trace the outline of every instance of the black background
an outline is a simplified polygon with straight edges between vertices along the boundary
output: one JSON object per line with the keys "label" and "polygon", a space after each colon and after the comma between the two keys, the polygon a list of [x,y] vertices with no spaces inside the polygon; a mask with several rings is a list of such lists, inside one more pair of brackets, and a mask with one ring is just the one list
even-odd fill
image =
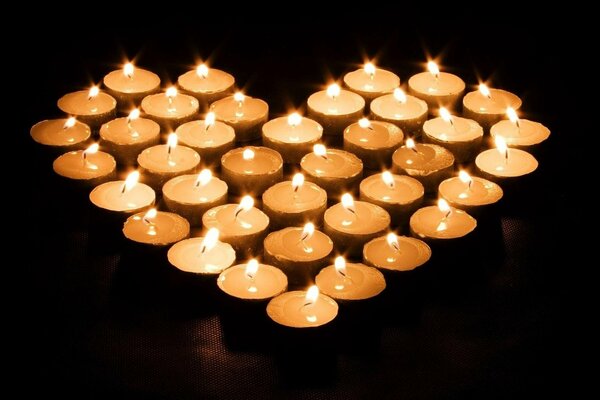
{"label": "black background", "polygon": [[[210,57],[211,65],[231,72],[247,94],[268,100],[272,116],[283,114],[293,107],[303,107],[306,98],[328,81],[329,76],[340,78],[367,58],[377,57],[377,64],[399,74],[403,83],[414,73],[421,71],[427,55],[440,56],[441,69],[458,74],[471,86],[481,77],[522,97],[524,114],[547,125],[553,132],[540,157],[540,168],[533,180],[509,192],[499,217],[483,230],[472,247],[435,262],[429,273],[406,295],[389,293],[376,305],[382,312],[364,325],[337,326],[338,345],[326,338],[308,343],[301,337],[271,336],[272,331],[250,324],[235,331],[221,325],[222,311],[212,295],[200,292],[192,285],[160,270],[161,264],[148,267],[128,258],[110,236],[119,237],[119,232],[93,232],[87,202],[57,190],[48,160],[31,160],[37,184],[29,187],[27,240],[35,246],[23,268],[26,274],[19,295],[32,301],[35,307],[23,309],[21,361],[25,361],[16,375],[27,382],[22,389],[86,397],[203,398],[401,398],[507,398],[528,393],[539,395],[571,389],[572,324],[567,300],[571,295],[571,280],[561,248],[568,221],[568,189],[553,182],[562,175],[564,136],[569,134],[557,99],[564,89],[562,64],[566,56],[554,26],[532,26],[521,20],[434,23],[422,16],[415,16],[419,26],[397,23],[386,26],[360,23],[357,18],[343,18],[339,23],[241,24],[230,20],[218,25],[206,25],[201,15],[186,29],[174,19],[172,28],[166,19],[132,29],[103,29],[97,26],[87,27],[84,21],[70,21],[70,29],[48,29],[24,46],[28,51],[19,60],[35,78],[26,81],[26,115],[18,121],[18,134],[25,138],[25,148],[36,154],[26,132],[36,121],[61,115],[54,104],[63,93],[86,87],[120,65],[125,57],[135,57],[136,64],[157,72],[165,84],[195,65],[197,59]],[[260,332],[256,345],[239,344],[245,330]],[[303,366],[307,359],[315,360],[312,369]]]}

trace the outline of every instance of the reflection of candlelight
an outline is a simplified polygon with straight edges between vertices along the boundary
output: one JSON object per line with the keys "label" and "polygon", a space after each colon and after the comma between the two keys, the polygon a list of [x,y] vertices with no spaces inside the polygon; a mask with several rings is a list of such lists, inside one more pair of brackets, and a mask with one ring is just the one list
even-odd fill
{"label": "reflection of candlelight", "polygon": [[447,229],[447,224],[446,222],[448,217],[451,215],[452,211],[449,205],[445,199],[439,199],[438,202],[438,207],[441,212],[445,213],[444,217],[441,220],[436,230],[439,232],[439,231],[443,231]]}

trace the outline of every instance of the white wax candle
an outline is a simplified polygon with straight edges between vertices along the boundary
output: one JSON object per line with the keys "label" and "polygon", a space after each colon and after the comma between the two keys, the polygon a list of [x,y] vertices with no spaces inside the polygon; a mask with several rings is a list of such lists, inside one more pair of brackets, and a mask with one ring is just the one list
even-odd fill
{"label": "white wax candle", "polygon": [[411,94],[427,102],[429,109],[436,109],[440,106],[445,106],[449,108],[453,108],[462,96],[465,88],[464,80],[453,74],[440,71],[435,63],[429,62],[428,65],[429,71],[416,74],[409,79],[408,84]]}
{"label": "white wax candle", "polygon": [[89,90],[85,90],[69,93],[63,96],[58,100],[57,104],[60,110],[67,114],[77,117],[78,120],[89,125],[93,129],[98,129],[101,125],[114,117],[116,113],[116,101],[113,97],[106,93],[100,92],[98,88],[94,86]]}
{"label": "white wax candle", "polygon": [[233,92],[235,82],[235,78],[230,74],[224,71],[214,68],[210,68],[205,64],[201,64],[194,70],[189,71],[178,77],[178,84],[183,91],[195,97],[204,104],[209,104],[222,98],[227,96]]}
{"label": "white wax candle", "polygon": [[142,110],[146,113],[148,117],[160,124],[163,129],[174,129],[181,124],[194,119],[199,109],[199,104],[197,99],[189,95],[178,93],[175,87],[169,87],[165,92],[146,96],[142,101],[141,106]]}
{"label": "white wax candle", "polygon": [[462,163],[473,160],[478,153],[482,143],[483,137],[483,129],[475,120],[450,115],[447,111],[444,116],[428,120],[424,123],[423,128],[424,139],[428,142],[442,146],[452,152],[457,163]]}
{"label": "white wax candle", "polygon": [[299,114],[295,113],[285,117],[280,117],[269,121],[263,125],[262,130],[263,144],[267,147],[271,148],[277,151],[282,155],[284,162],[292,164],[300,162],[301,158],[312,150],[313,145],[320,141],[323,133],[323,129],[319,123],[311,119],[302,117]]}
{"label": "white wax candle", "polygon": [[161,247],[171,245],[184,239],[189,236],[190,228],[189,224],[186,219],[174,213],[152,210],[138,213],[131,216],[127,219],[123,227],[123,234],[130,240],[142,244]]}
{"label": "white wax candle", "polygon": [[61,176],[72,180],[86,187],[93,187],[109,180],[115,176],[116,170],[116,160],[109,154],[101,151],[97,151],[97,144],[85,150],[72,151],[59,156],[53,163],[53,168],[56,173]]}
{"label": "white wax candle", "polygon": [[397,236],[393,233],[380,237],[376,238],[366,244],[363,250],[363,262],[368,265],[387,271],[394,271],[398,272],[411,271],[424,264],[430,259],[432,252],[429,246],[424,242],[415,238],[403,236]]}
{"label": "white wax candle", "polygon": [[307,291],[290,291],[282,294],[272,299],[267,306],[267,314],[273,321],[281,325],[293,328],[315,328],[326,324],[332,321],[337,315],[339,307],[335,301],[328,296],[321,294],[317,294],[316,300],[307,299]]}
{"label": "white wax candle", "polygon": [[316,284],[323,293],[338,301],[348,301],[365,300],[377,296],[385,289],[386,285],[385,279],[382,273],[375,268],[359,263],[348,263],[341,257],[337,257],[334,264],[326,267],[320,271],[315,280]]}
{"label": "white wax candle", "polygon": [[187,147],[174,144],[166,144],[162,145],[157,145],[146,149],[139,154],[137,160],[140,170],[144,176],[146,182],[156,190],[160,191],[162,187],[169,179],[182,174],[189,174],[195,172],[200,162],[200,156],[193,150]]}
{"label": "white wax candle", "polygon": [[90,193],[90,201],[98,208],[116,213],[128,214],[138,212],[149,207],[155,203],[155,193],[153,189],[142,183],[137,182],[139,173],[133,172],[124,180],[107,182],[96,187]]}
{"label": "white wax candle", "polygon": [[126,63],[122,69],[113,71],[109,73],[105,76],[103,81],[109,92],[119,102],[121,106],[128,106],[139,103],[144,97],[159,90],[160,82],[160,78],[154,73],[150,71],[136,67],[130,63]]}
{"label": "white wax candle", "polygon": [[365,106],[365,102],[363,98],[357,94],[346,90],[341,90],[337,84],[333,84],[326,90],[317,92],[311,95],[307,100],[308,110],[308,115],[319,123],[324,129],[324,135],[341,135],[345,127],[357,120],[362,116]]}
{"label": "white wax candle", "polygon": [[57,152],[63,153],[74,150],[82,149],[90,138],[91,134],[91,130],[88,125],[78,121],[72,117],[70,118],[64,118],[40,121],[33,126],[30,131],[30,135],[34,141],[50,148]]}
{"label": "white wax candle", "polygon": [[218,286],[221,290],[229,295],[240,299],[257,301],[270,299],[284,292],[287,288],[287,279],[285,275],[282,271],[270,265],[256,263],[256,271],[249,271],[248,264],[241,264],[228,268],[221,273],[217,281]]}
{"label": "white wax candle", "polygon": [[403,132],[395,125],[387,122],[371,121],[364,118],[352,124],[344,130],[344,149],[354,154],[360,158],[365,168],[376,169],[389,166],[393,152],[402,144],[404,137]]}
{"label": "white wax candle", "polygon": [[522,104],[521,98],[505,90],[489,88],[481,83],[478,90],[467,93],[463,99],[463,113],[465,117],[472,119],[478,122],[486,131],[490,129],[492,125],[503,119],[507,108],[511,107],[516,110],[520,108]]}
{"label": "white wax candle", "polygon": [[362,96],[365,100],[370,101],[384,94],[391,92],[400,85],[400,78],[393,72],[375,67],[372,63],[367,63],[363,68],[347,73],[344,77],[344,84],[352,91]]}
{"label": "white wax candle", "polygon": [[102,125],[99,132],[102,143],[115,157],[120,164],[125,165],[135,164],[138,156],[140,152],[147,148],[158,144],[160,140],[160,126],[155,122],[149,119],[141,118],[133,118],[131,116],[112,120]]}
{"label": "white wax candle", "polygon": [[235,134],[234,130],[231,126],[219,121],[215,121],[214,114],[209,113],[204,120],[190,121],[179,126],[176,130],[180,143],[193,149],[199,154],[204,165],[219,166],[221,161],[221,157],[230,150],[234,148]]}
{"label": "white wax candle", "polygon": [[210,244],[206,243],[208,237],[197,237],[180,241],[174,244],[168,251],[168,259],[171,265],[184,272],[202,275],[217,275],[234,263],[236,258],[235,252],[229,244],[221,242],[216,239]]}
{"label": "white wax candle", "polygon": [[497,136],[502,136],[509,147],[519,148],[525,150],[534,148],[550,137],[550,130],[540,123],[524,119],[518,119],[518,124],[515,122],[507,120],[500,121],[491,127],[490,133],[493,139]]}
{"label": "white wax candle", "polygon": [[476,228],[477,224],[476,220],[464,211],[451,207],[445,203],[445,207],[435,206],[424,207],[416,211],[410,219],[410,224],[411,234],[416,237],[426,240],[435,240],[439,239],[443,240],[459,238],[465,236],[471,232]]}
{"label": "white wax candle", "polygon": [[400,89],[396,89],[393,94],[384,95],[373,100],[370,105],[371,114],[374,119],[392,123],[401,128],[404,134],[414,137],[419,137],[421,133],[422,127],[427,118],[428,111],[428,107],[426,102],[414,96],[407,95]]}
{"label": "white wax candle", "polygon": [[346,191],[355,189],[356,184],[359,182],[362,176],[363,165],[361,160],[355,155],[346,151],[335,149],[325,149],[324,146],[316,145],[314,151],[305,155],[300,162],[300,166],[308,181],[312,181],[327,191],[328,195],[333,197],[337,196]]}
{"label": "white wax candle", "polygon": [[274,150],[266,147],[247,146],[233,149],[226,153],[221,160],[221,167],[222,177],[227,183],[231,193],[242,195],[250,193],[256,196],[260,196],[269,187],[283,179],[283,160],[280,154]]}
{"label": "white wax candle", "polygon": [[238,92],[233,96],[229,96],[216,101],[210,106],[210,110],[214,113],[217,119],[230,125],[234,128],[236,136],[236,141],[243,142],[260,139],[261,135],[261,127],[268,119],[269,107],[267,103],[260,99],[246,96]]}
{"label": "white wax candle", "polygon": [[472,177],[462,171],[460,177],[454,177],[444,180],[439,187],[439,193],[451,206],[462,209],[470,213],[477,212],[477,210],[483,206],[494,204],[502,198],[503,194],[501,187],[494,183],[485,179],[477,177]]}
{"label": "white wax candle", "polygon": [[478,155],[475,161],[477,168],[483,173],[486,178],[497,181],[526,175],[535,171],[538,166],[537,160],[530,154],[522,150],[507,147],[505,140],[500,136],[495,137],[497,149],[490,149],[483,152]]}

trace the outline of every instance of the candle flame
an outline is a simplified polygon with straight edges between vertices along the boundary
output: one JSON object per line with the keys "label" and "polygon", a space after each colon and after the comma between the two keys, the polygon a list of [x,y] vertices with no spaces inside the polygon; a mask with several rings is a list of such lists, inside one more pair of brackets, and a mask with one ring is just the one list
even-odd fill
{"label": "candle flame", "polygon": [[97,86],[92,86],[89,91],[88,96],[88,100],[90,100],[95,97],[98,96],[99,92],[99,87]]}
{"label": "candle flame", "polygon": [[214,125],[215,124],[216,116],[214,112],[208,112],[205,117],[205,126],[209,127]]}
{"label": "candle flame", "polygon": [[244,148],[242,155],[244,160],[250,161],[248,160],[253,160],[255,156],[255,152],[251,149],[250,148],[246,148],[245,150]]}
{"label": "candle flame", "polygon": [[134,108],[129,114],[127,120],[128,118],[128,122],[130,122],[139,118],[140,116],[140,111],[138,108]]}
{"label": "candle flame", "polygon": [[508,147],[506,141],[503,136],[497,135],[495,137],[495,144],[497,149],[502,155],[506,157],[508,152]]}
{"label": "candle flame", "polygon": [[322,144],[315,144],[313,147],[313,151],[315,155],[326,158],[327,152],[327,151],[326,147]]}
{"label": "candle flame", "polygon": [[196,70],[197,75],[202,78],[207,78],[209,72],[209,68],[206,66],[207,65],[203,63],[199,65]]}
{"label": "candle flame", "polygon": [[293,176],[292,181],[292,185],[295,193],[299,188],[301,188],[302,187],[305,179],[303,174],[301,173],[297,173]]}
{"label": "candle flame", "polygon": [[254,200],[251,196],[247,195],[241,199],[241,200],[237,208],[237,213],[241,212],[239,211],[244,211],[244,212],[248,211],[252,208],[254,204]]}
{"label": "candle flame", "polygon": [[293,113],[292,113],[288,116],[287,121],[290,126],[294,127],[298,126],[301,122],[302,121],[302,117],[299,113],[295,112]]}
{"label": "candle flame", "polygon": [[364,129],[370,128],[371,126],[371,125],[370,121],[366,118],[361,118],[358,122],[359,126]]}
{"label": "candle flame", "polygon": [[401,103],[405,103],[407,100],[407,98],[405,92],[400,88],[395,88],[393,92],[393,95],[396,100]]}
{"label": "candle flame", "polygon": [[381,177],[384,183],[391,188],[394,188],[395,184],[394,178],[392,173],[389,171],[384,171],[383,173],[382,171]]}
{"label": "candle flame", "polygon": [[487,85],[483,83],[481,83],[478,88],[481,94],[486,97],[489,98],[491,98],[491,93]]}
{"label": "candle flame", "polygon": [[386,236],[386,240],[389,246],[394,250],[399,251],[399,245],[398,238],[396,234],[392,232],[391,232]]}
{"label": "candle flame", "polygon": [[234,95],[234,100],[239,103],[243,103],[245,100],[245,95],[241,92],[236,92]]}
{"label": "candle flame", "polygon": [[259,267],[259,262],[255,259],[250,259],[246,265],[245,272],[247,278],[250,279],[254,279]]}
{"label": "candle flame", "polygon": [[416,147],[414,140],[412,138],[408,138],[406,141],[406,147],[412,150],[414,150]]}
{"label": "candle flame", "polygon": [[437,203],[439,210],[443,212],[443,213],[447,213],[452,210],[451,209],[448,203],[445,199],[441,198],[439,198]]}
{"label": "candle flame", "polygon": [[178,138],[177,134],[172,132],[168,135],[167,144],[168,148],[169,146],[169,151],[170,151],[176,147],[178,143]]}
{"label": "candle flame", "polygon": [[178,92],[176,87],[174,86],[172,86],[168,88],[165,93],[167,97],[171,99],[177,96]]}
{"label": "candle flame", "polygon": [[134,65],[130,62],[129,62],[125,64],[123,68],[124,75],[129,78],[130,78],[133,76],[134,70]]}
{"label": "candle flame", "polygon": [[318,286],[314,285],[312,285],[307,291],[305,297],[306,301],[309,305],[313,304],[318,300],[319,294],[319,290]]}
{"label": "candle flame", "polygon": [[97,153],[99,149],[99,145],[98,143],[94,143],[90,145],[84,152],[85,155],[88,155]]}
{"label": "candle flame", "polygon": [[343,256],[339,256],[335,258],[334,265],[335,269],[337,273],[343,276],[346,276],[346,261],[344,257]]}
{"label": "candle flame", "polygon": [[218,241],[220,233],[218,229],[213,227],[208,230],[202,242],[201,248],[201,252],[204,253],[213,249],[216,245]]}
{"label": "candle flame", "polygon": [[211,181],[212,177],[212,172],[208,169],[203,169],[198,175],[195,185],[196,186],[204,186],[208,184]]}
{"label": "candle flame", "polygon": [[371,62],[369,62],[364,65],[364,72],[370,75],[374,75],[376,70],[376,69],[375,65]]}
{"label": "candle flame", "polygon": [[74,117],[69,117],[66,121],[63,126],[64,129],[72,128],[76,123],[76,118]]}
{"label": "candle flame", "polygon": [[458,176],[461,181],[466,184],[470,184],[472,180],[472,179],[468,173],[466,171],[462,170],[460,171]]}
{"label": "candle flame", "polygon": [[509,107],[506,109],[506,113],[510,121],[515,124],[518,124],[519,120],[518,116],[515,109],[511,107]]}
{"label": "candle flame", "polygon": [[439,77],[440,71],[438,66],[435,62],[431,60],[432,61],[428,61],[427,66],[429,72],[437,78]]}
{"label": "candle flame", "polygon": [[445,121],[449,123],[453,122],[452,121],[452,116],[450,112],[444,107],[440,107],[439,112],[441,118]]}
{"label": "candle flame", "polygon": [[128,191],[132,189],[137,183],[139,181],[140,173],[137,171],[132,171],[127,177],[124,184],[124,190],[122,191]]}
{"label": "candle flame", "polygon": [[313,223],[310,222],[305,224],[301,237],[301,241],[305,241],[310,239],[314,234],[315,230],[315,227]]}
{"label": "candle flame", "polygon": [[354,210],[355,205],[354,200],[351,194],[350,193],[346,193],[342,195],[341,202],[343,207],[347,210],[353,213],[355,212],[355,208]]}
{"label": "candle flame", "polygon": [[148,223],[149,223],[149,220],[154,219],[157,215],[157,209],[155,208],[150,208],[146,213],[143,218],[144,221]]}
{"label": "candle flame", "polygon": [[341,90],[340,86],[336,83],[332,83],[334,84],[329,85],[327,89],[327,95],[332,98],[335,98],[339,96],[341,91]]}

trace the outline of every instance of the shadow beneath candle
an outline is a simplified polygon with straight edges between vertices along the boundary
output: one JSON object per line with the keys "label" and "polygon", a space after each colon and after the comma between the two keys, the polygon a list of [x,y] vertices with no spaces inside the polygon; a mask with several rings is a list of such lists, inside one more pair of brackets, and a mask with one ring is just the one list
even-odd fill
{"label": "shadow beneath candle", "polygon": [[238,352],[259,352],[264,353],[271,352],[273,348],[272,333],[269,320],[266,311],[267,302],[251,302],[233,298],[222,293],[218,300],[219,306],[219,319],[223,334],[225,346],[231,351]]}
{"label": "shadow beneath candle", "polygon": [[339,354],[347,354],[363,358],[376,358],[380,354],[383,317],[385,313],[380,312],[385,304],[378,297],[372,299],[343,303],[339,303],[340,308],[336,321],[336,325],[337,331],[334,342],[336,349]]}
{"label": "shadow beneath candle", "polygon": [[216,284],[216,276],[202,276],[181,271],[172,266],[167,261],[164,266],[166,270],[165,274],[167,295],[167,305],[170,314],[172,318],[186,320],[190,319],[216,315],[220,312],[219,301],[219,291]]}
{"label": "shadow beneath candle", "polygon": [[411,271],[383,271],[386,282],[386,289],[377,297],[378,305],[374,313],[377,317],[383,326],[408,327],[406,328],[416,327],[419,323],[424,303],[427,281],[428,265],[426,264]]}

